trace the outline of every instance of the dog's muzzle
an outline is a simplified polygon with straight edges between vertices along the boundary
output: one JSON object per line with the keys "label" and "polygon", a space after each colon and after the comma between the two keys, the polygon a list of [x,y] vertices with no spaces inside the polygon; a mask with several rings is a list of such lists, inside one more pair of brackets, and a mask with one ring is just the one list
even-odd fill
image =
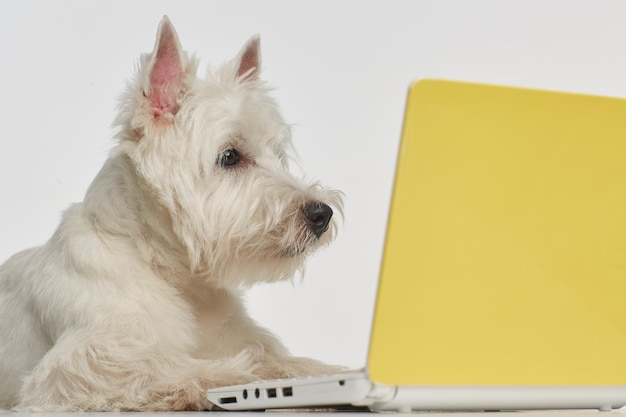
{"label": "dog's muzzle", "polygon": [[303,206],[302,211],[306,219],[308,228],[318,238],[326,231],[328,230],[329,224],[333,214],[333,210],[327,205],[321,202],[308,202]]}

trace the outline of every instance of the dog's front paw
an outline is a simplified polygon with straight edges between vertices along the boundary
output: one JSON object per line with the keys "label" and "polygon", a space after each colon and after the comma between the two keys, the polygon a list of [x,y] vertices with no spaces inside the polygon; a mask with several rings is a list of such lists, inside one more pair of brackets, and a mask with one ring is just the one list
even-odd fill
{"label": "dog's front paw", "polygon": [[345,367],[334,365],[330,365],[313,359],[301,357],[283,357],[264,364],[259,368],[258,373],[262,379],[291,378],[296,377],[334,374],[350,370]]}

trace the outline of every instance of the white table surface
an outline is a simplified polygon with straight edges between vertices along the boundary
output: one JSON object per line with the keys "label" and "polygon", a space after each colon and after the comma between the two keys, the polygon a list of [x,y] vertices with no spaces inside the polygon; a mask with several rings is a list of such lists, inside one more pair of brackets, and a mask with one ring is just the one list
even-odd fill
{"label": "white table surface", "polygon": [[[438,417],[486,417],[486,414],[493,414],[493,417],[524,417],[523,415],[530,417],[585,417],[590,416],[594,417],[613,416],[619,417],[626,416],[626,410],[621,409],[608,412],[603,412],[595,410],[573,410],[539,411],[501,412],[436,412],[412,413],[415,414],[434,414]],[[34,417],[41,417],[48,416],[61,417],[65,416],[70,417],[92,416],[97,417],[113,416],[120,417],[138,416],[145,417],[169,417],[198,416],[200,412],[152,412],[138,413],[134,412],[124,413],[120,412],[106,413],[85,413],[81,412],[71,413],[21,413],[6,411],[0,411],[0,417],[19,417],[23,416]],[[308,415],[318,417],[322,417],[326,415],[332,415],[335,417],[356,417],[361,414],[370,414],[367,412],[328,412],[290,411],[268,411],[267,414],[278,414],[278,417],[304,417]],[[211,417],[251,417],[256,414],[249,412],[210,412]],[[383,416],[391,414],[399,416],[404,416],[409,414],[401,413],[397,414],[393,413],[375,413]]]}

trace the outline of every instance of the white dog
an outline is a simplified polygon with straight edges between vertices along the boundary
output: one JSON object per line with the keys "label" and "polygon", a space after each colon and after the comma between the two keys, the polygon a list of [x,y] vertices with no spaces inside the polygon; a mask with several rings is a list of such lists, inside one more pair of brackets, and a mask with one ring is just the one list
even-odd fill
{"label": "white dog", "polygon": [[45,245],[18,253],[0,267],[0,408],[37,411],[86,410],[190,410],[211,408],[204,395],[206,388],[264,378],[287,377],[332,371],[336,368],[309,359],[292,357],[274,335],[257,325],[247,314],[241,300],[241,291],[253,283],[286,280],[299,270],[308,254],[331,240],[336,230],[331,207],[341,210],[340,193],[298,181],[288,172],[290,133],[264,83],[259,80],[260,52],[258,36],[250,39],[234,60],[208,73],[205,79],[196,78],[197,61],[182,51],[174,28],[165,17],[160,25],[153,54],[143,56],[136,79],[123,97],[117,146],[87,192],[84,202],[68,208],[55,234]]}

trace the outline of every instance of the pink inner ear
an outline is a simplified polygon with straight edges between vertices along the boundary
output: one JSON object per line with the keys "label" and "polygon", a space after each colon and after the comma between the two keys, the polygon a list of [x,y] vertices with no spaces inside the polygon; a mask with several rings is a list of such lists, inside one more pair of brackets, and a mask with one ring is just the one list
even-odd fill
{"label": "pink inner ear", "polygon": [[248,48],[242,56],[237,74],[239,77],[245,74],[250,70],[254,69],[245,79],[253,79],[257,77],[259,69],[258,47],[256,43]]}
{"label": "pink inner ear", "polygon": [[176,107],[176,90],[179,84],[182,71],[180,58],[177,41],[173,32],[167,24],[163,29],[159,40],[159,44],[155,61],[150,74],[150,91],[149,98],[153,115],[156,119],[164,113],[175,113]]}

